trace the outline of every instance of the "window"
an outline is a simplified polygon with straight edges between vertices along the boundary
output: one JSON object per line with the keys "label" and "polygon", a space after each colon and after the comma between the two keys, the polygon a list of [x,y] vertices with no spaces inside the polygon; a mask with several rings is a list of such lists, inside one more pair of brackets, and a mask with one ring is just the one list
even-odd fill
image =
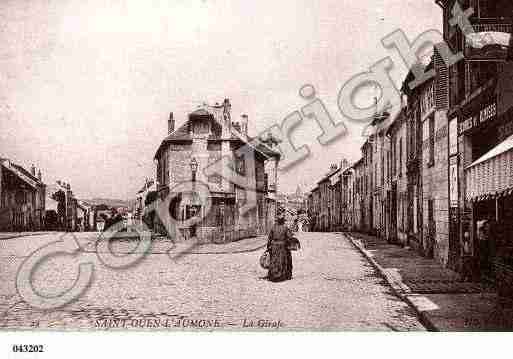
{"label": "window", "polygon": [[246,173],[246,168],[244,155],[237,155],[235,152],[233,156],[228,165],[229,168],[234,171],[238,174],[244,176]]}
{"label": "window", "polygon": [[415,145],[414,132],[414,119],[410,119],[409,124],[409,145],[407,150],[408,154],[407,156],[408,160],[412,158],[413,156],[413,150]]}
{"label": "window", "polygon": [[392,174],[393,178],[396,174],[397,172],[397,143],[396,138],[394,138],[392,144],[391,148],[392,150],[391,156],[392,168]]}
{"label": "window", "polygon": [[508,17],[511,15],[512,7],[511,0],[478,0],[478,16],[481,18],[499,18]]}
{"label": "window", "polygon": [[469,94],[473,93],[476,90],[483,85],[497,73],[497,63],[490,61],[474,61],[467,64],[469,73]]}
{"label": "window", "polygon": [[435,237],[435,230],[434,209],[434,201],[433,199],[429,199],[428,202],[428,227],[430,239]]}
{"label": "window", "polygon": [[377,187],[378,182],[379,184],[378,179],[378,163],[376,163],[375,166],[375,174],[374,183]]}
{"label": "window", "polygon": [[401,137],[399,140],[399,167],[398,171],[399,173],[399,177],[403,176],[402,175],[402,171],[403,155],[403,142]]}
{"label": "window", "polygon": [[433,166],[435,162],[434,152],[435,136],[435,121],[434,116],[432,116],[428,119],[429,123],[429,159],[428,166]]}
{"label": "window", "polygon": [[385,165],[384,153],[382,150],[381,155],[381,164],[382,168],[381,175],[381,184],[383,187],[384,183],[385,167]]}
{"label": "window", "polygon": [[[218,165],[214,165],[215,163],[221,159],[221,151],[212,151],[209,153],[208,162],[208,166],[213,166],[212,169],[217,168],[221,168],[221,166],[217,167],[219,164]],[[210,174],[207,179],[208,182],[211,183],[221,184],[222,180],[222,179],[221,175],[216,171],[212,171],[215,173]]]}
{"label": "window", "polygon": [[241,175],[245,175],[246,174],[246,170],[245,159],[244,155],[240,155],[242,156],[236,156],[235,158],[236,172]]}
{"label": "window", "polygon": [[406,216],[407,200],[408,200],[406,194],[407,193],[402,193],[402,216],[401,227],[402,231],[405,231],[405,220]]}
{"label": "window", "polygon": [[457,105],[464,99],[465,95],[465,61],[460,61],[453,65],[449,69],[449,82],[450,90],[449,88],[450,104],[451,107]]}
{"label": "window", "polygon": [[417,106],[409,123],[409,129],[410,129],[409,133],[410,137],[408,153],[408,159],[411,160],[416,158],[417,152],[417,136],[419,135],[417,129],[417,125],[420,121],[420,106]]}
{"label": "window", "polygon": [[434,106],[435,105],[434,100],[434,83],[433,83],[429,85],[427,89],[423,92],[420,104],[422,116],[425,116]]}

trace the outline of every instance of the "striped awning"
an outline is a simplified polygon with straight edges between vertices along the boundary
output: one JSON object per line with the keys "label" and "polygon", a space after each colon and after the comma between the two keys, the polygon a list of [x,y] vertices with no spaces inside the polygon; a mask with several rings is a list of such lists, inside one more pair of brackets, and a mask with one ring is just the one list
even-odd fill
{"label": "striped awning", "polygon": [[478,159],[465,169],[466,189],[466,196],[469,201],[478,201],[492,199],[498,196],[513,194],[513,135],[512,135]]}

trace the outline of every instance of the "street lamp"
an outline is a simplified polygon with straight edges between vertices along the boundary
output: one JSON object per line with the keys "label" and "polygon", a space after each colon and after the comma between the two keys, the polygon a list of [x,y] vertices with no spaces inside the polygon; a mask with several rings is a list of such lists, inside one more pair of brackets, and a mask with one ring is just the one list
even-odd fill
{"label": "street lamp", "polygon": [[191,160],[190,164],[192,175],[192,180],[194,184],[196,181],[196,173],[198,168],[198,164],[197,160],[193,157]]}
{"label": "street lamp", "polygon": [[[194,210],[195,213],[196,211],[196,173],[198,168],[198,164],[197,160],[193,157],[192,158],[190,164],[192,175],[192,195],[191,202],[192,202],[191,206]],[[196,235],[196,227],[194,223],[191,228],[191,237],[195,237]],[[196,213],[193,214],[196,215]]]}

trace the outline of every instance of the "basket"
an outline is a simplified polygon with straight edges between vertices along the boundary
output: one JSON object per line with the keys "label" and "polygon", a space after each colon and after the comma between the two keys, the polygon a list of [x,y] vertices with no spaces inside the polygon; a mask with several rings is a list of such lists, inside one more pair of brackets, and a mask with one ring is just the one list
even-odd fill
{"label": "basket", "polygon": [[288,249],[292,251],[296,251],[300,249],[301,249],[301,245],[298,239],[294,237],[289,241],[288,248]]}
{"label": "basket", "polygon": [[265,269],[269,269],[270,263],[270,255],[269,251],[266,250],[261,256],[259,261],[262,268]]}

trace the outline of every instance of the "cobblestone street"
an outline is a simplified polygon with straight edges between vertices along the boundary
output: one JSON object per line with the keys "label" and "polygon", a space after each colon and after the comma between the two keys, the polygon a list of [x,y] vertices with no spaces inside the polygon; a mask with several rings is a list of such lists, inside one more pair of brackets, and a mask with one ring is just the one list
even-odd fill
{"label": "cobblestone street", "polygon": [[34,274],[34,288],[46,295],[54,295],[71,286],[78,272],[78,263],[90,262],[94,263],[94,277],[92,285],[78,300],[60,309],[45,311],[33,309],[18,296],[15,283],[17,269],[25,258],[36,249],[59,238],[58,234],[51,234],[0,240],[0,311],[0,327],[11,328],[102,329],[106,328],[147,329],[214,329],[256,330],[281,328],[285,330],[300,329],[335,330],[425,330],[411,308],[393,294],[387,285],[367,261],[342,234],[324,233],[303,233],[298,236],[302,244],[302,250],[293,253],[294,267],[293,280],[281,283],[272,283],[262,279],[266,273],[258,264],[265,238],[245,240],[227,245],[225,252],[222,245],[215,245],[215,252],[200,248],[193,253],[173,258],[166,253],[165,242],[156,244],[149,255],[139,263],[126,269],[115,270],[104,266],[90,246],[95,234],[78,233],[82,251],[75,257],[59,256],[45,262]]}

